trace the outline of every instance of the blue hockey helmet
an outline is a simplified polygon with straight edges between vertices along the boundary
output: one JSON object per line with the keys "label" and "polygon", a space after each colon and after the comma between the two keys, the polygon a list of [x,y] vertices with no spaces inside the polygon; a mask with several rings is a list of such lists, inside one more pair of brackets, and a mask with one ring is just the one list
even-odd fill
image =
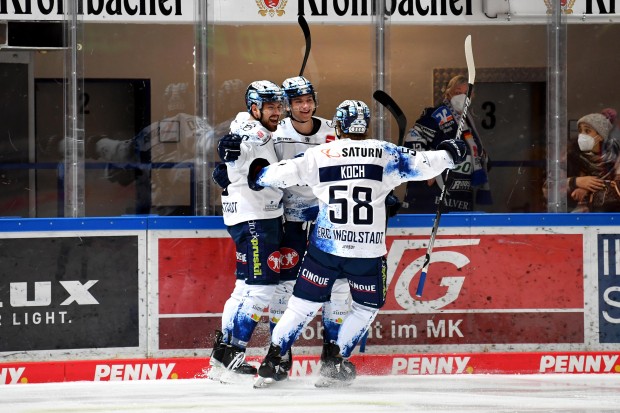
{"label": "blue hockey helmet", "polygon": [[341,132],[349,134],[365,134],[369,125],[370,115],[370,111],[368,107],[364,102],[357,100],[344,100],[337,108],[334,118],[334,125],[339,121]]}
{"label": "blue hockey helmet", "polygon": [[258,109],[262,111],[262,104],[266,102],[279,102],[284,103],[285,99],[284,93],[280,87],[271,81],[262,80],[253,82],[246,89],[245,97],[247,110],[251,113],[252,104],[256,104]]}
{"label": "blue hockey helmet", "polygon": [[289,78],[283,81],[282,86],[287,99],[289,100],[295,97],[311,94],[315,102],[315,105],[318,105],[317,100],[316,93],[312,84],[308,79],[302,76],[298,76]]}
{"label": "blue hockey helmet", "polygon": [[292,116],[291,105],[291,100],[296,97],[307,95],[311,95],[314,102],[314,109],[312,115],[314,115],[318,106],[318,100],[317,95],[311,82],[306,78],[302,76],[296,76],[284,80],[282,84],[282,88],[285,94],[289,116]]}

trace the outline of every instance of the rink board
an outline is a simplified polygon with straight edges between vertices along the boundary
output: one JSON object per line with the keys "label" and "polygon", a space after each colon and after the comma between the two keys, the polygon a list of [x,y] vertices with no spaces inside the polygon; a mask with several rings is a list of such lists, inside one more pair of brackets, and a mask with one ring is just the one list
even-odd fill
{"label": "rink board", "polygon": [[[475,234],[471,232],[465,236],[444,232],[437,239],[422,301],[415,298],[418,274],[422,265],[428,239],[427,235],[388,236],[388,300],[371,328],[368,345],[413,346],[486,345],[528,344],[535,346],[546,343],[584,344],[583,234]],[[182,349],[205,340],[204,332],[219,328],[219,314],[234,285],[234,248],[227,238],[159,238],[159,307],[160,349]],[[302,347],[320,346],[322,342],[321,324],[318,318],[310,324],[296,345]],[[256,345],[266,345],[268,331],[266,323],[256,336]],[[219,268],[219,272],[209,273],[208,267]],[[180,273],[178,268],[192,268],[186,273]],[[217,256],[210,252],[217,250],[223,253]]]}
{"label": "rink board", "polygon": [[[404,215],[391,220],[387,235],[388,287],[386,304],[371,327],[367,338],[353,354],[361,361],[360,374],[457,374],[461,373],[618,372],[616,352],[620,336],[620,224],[620,214],[446,214],[442,218],[422,299],[414,297],[434,216]],[[220,217],[145,217],[74,219],[0,219],[1,266],[0,285],[0,383],[81,380],[175,378],[199,377],[204,372],[211,349],[213,331],[220,327],[221,310],[234,285],[235,248]],[[322,345],[321,315],[311,322],[296,344],[295,374],[312,374]],[[269,331],[265,312],[248,348],[249,358],[258,361],[268,345]]]}
{"label": "rink board", "polygon": [[[478,351],[613,350],[618,340],[617,312],[615,285],[620,285],[620,278],[614,278],[618,228],[612,225],[616,216],[604,215],[529,215],[448,215],[444,217],[435,244],[423,297],[419,299],[414,295],[426,250],[433,216],[403,216],[391,221],[387,237],[388,282],[387,301],[370,329],[365,349],[369,353],[397,353]],[[212,330],[220,328],[220,312],[234,285],[234,248],[228,236],[220,237],[217,230],[163,231],[151,227],[149,246],[158,245],[158,268],[150,268],[151,285],[158,285],[158,314],[150,313],[153,321],[150,348],[160,348],[159,356],[184,356],[187,349],[195,349],[198,355],[209,355],[201,350],[210,348]],[[295,344],[301,354],[318,354],[322,341],[322,327],[319,314],[308,326]],[[255,354],[254,348],[268,346],[269,331],[267,322],[259,324],[250,344],[249,354]],[[178,268],[193,268],[188,272],[181,272]]]}

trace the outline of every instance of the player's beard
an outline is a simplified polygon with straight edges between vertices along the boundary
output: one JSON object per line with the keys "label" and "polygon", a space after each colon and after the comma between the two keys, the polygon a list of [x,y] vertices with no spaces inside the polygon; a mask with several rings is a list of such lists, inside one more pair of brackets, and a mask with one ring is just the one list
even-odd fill
{"label": "player's beard", "polygon": [[277,128],[280,118],[281,117],[277,116],[274,115],[266,119],[263,115],[263,119],[261,121],[262,125],[271,132],[275,132]]}

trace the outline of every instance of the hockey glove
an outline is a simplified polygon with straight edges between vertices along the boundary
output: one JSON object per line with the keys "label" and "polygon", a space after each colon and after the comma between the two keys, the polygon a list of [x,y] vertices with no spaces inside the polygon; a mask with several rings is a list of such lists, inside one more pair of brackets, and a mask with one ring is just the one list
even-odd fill
{"label": "hockey glove", "polygon": [[212,173],[212,181],[223,189],[226,189],[229,184],[231,183],[229,179],[227,171],[227,167],[225,163],[221,163],[216,167]]}
{"label": "hockey glove", "polygon": [[444,150],[448,152],[451,156],[455,165],[461,163],[466,160],[467,154],[467,146],[466,142],[461,139],[450,139],[440,142],[437,146],[437,150]]}
{"label": "hockey glove", "polygon": [[264,187],[256,183],[257,178],[259,174],[263,168],[269,165],[269,163],[266,159],[262,158],[256,158],[251,164],[249,168],[248,177],[248,185],[251,189],[255,191],[261,191]]}
{"label": "hockey glove", "polygon": [[239,135],[231,134],[227,134],[221,138],[218,142],[218,154],[223,162],[230,162],[234,161],[238,159],[240,155],[240,147],[242,139]]}
{"label": "hockey glove", "polygon": [[385,202],[388,212],[388,217],[394,217],[402,206],[402,203],[396,195],[392,192],[386,196]]}

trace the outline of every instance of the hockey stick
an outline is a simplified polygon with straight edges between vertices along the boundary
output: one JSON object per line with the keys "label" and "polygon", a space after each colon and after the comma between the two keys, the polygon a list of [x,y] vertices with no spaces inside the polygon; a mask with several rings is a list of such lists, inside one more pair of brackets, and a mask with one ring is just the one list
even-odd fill
{"label": "hockey stick", "polygon": [[405,115],[401,108],[398,106],[391,96],[388,95],[385,91],[381,90],[376,90],[373,94],[373,98],[389,110],[396,120],[399,130],[398,146],[402,146],[407,125],[407,120]]}
{"label": "hockey stick", "polygon": [[[379,102],[382,105],[388,109],[395,119],[397,123],[399,129],[398,134],[398,146],[402,146],[404,141],[404,135],[406,131],[407,123],[406,116],[402,110],[397,104],[392,97],[382,90],[376,90],[373,94],[373,98]],[[405,208],[409,207],[408,203],[403,199],[401,206]],[[407,198],[407,190],[405,190],[405,195],[404,199]]]}
{"label": "hockey stick", "polygon": [[305,52],[302,64],[300,71],[299,76],[303,76],[305,68],[309,55],[311,48],[311,36],[308,24],[303,15],[298,16],[298,23],[303,32],[305,40]]}
{"label": "hockey stick", "polygon": [[[434,244],[445,199],[448,183],[449,169],[445,174],[444,185],[442,189],[430,238],[416,293],[417,298],[422,296],[427,273],[430,263],[430,258]],[[466,94],[466,98],[463,110],[456,134],[456,139],[460,139],[462,134],[462,130],[465,124],[465,120],[469,106],[471,102],[471,94],[473,90],[475,78],[475,68],[471,40],[471,35],[468,35],[465,40],[465,54],[468,72],[468,88]]]}

